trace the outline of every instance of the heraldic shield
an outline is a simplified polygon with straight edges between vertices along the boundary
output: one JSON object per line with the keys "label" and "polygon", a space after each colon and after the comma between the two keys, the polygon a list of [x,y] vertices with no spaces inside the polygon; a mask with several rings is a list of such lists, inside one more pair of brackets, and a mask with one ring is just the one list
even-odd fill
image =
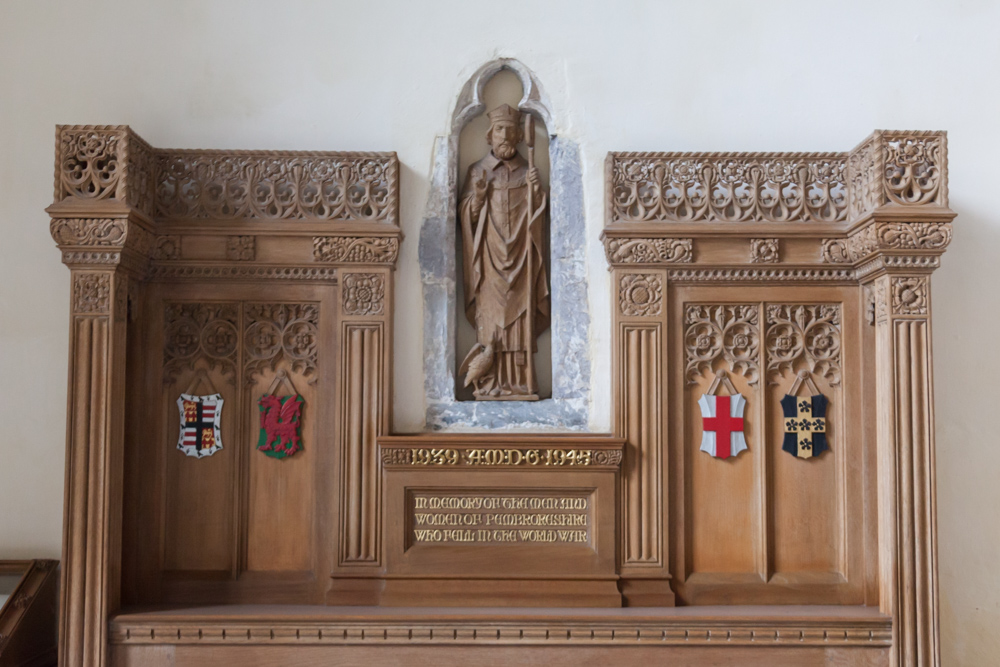
{"label": "heraldic shield", "polygon": [[260,430],[257,449],[272,457],[281,459],[292,455],[301,450],[301,411],[305,400],[298,394],[280,397],[269,395],[262,396],[258,402],[260,413]]}
{"label": "heraldic shield", "polygon": [[203,395],[181,394],[177,401],[180,413],[180,432],[177,448],[189,456],[201,458],[211,455],[222,448],[220,425],[221,421],[221,412],[224,402],[220,394]]}
{"label": "heraldic shield", "polygon": [[826,415],[828,399],[820,393],[809,397],[799,397],[792,395],[785,395],[781,401],[784,417],[785,430],[782,447],[784,451],[800,458],[810,458],[818,455],[829,448],[826,431]]}
{"label": "heraldic shield", "polygon": [[724,396],[702,395],[698,402],[703,416],[703,432],[700,450],[718,458],[724,459],[734,456],[747,449],[747,445],[743,431],[744,427],[744,412],[746,400],[740,393]]}

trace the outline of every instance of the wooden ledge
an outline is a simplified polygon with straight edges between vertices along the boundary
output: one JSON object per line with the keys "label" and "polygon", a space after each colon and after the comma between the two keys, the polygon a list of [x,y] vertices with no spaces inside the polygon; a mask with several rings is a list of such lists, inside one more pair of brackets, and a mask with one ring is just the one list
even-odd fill
{"label": "wooden ledge", "polygon": [[364,645],[559,645],[614,646],[648,644],[664,645],[791,646],[889,647],[892,635],[892,620],[874,607],[848,606],[710,606],[659,608],[405,608],[256,605],[124,610],[110,621],[109,643],[123,645]]}

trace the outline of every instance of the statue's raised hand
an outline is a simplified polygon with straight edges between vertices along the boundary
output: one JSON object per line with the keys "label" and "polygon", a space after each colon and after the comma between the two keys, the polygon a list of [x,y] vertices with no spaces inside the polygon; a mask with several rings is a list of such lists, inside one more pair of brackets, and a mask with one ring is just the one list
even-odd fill
{"label": "statue's raised hand", "polygon": [[477,202],[482,203],[486,197],[488,185],[488,179],[485,167],[481,172],[473,175],[473,190],[474,196]]}

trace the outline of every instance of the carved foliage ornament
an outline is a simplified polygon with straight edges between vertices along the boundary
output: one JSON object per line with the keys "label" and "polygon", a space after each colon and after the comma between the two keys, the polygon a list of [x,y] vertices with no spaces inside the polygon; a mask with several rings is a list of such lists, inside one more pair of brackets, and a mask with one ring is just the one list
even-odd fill
{"label": "carved foliage ornament", "polygon": [[662,310],[662,281],[659,275],[653,274],[626,274],[620,277],[619,294],[619,301],[621,313],[626,316],[652,316],[659,315]]}
{"label": "carved foliage ornament", "polygon": [[845,220],[847,211],[847,192],[845,182],[846,160],[844,154],[708,154],[612,153],[611,182],[611,220],[616,221],[768,221],[811,220],[831,222]]}
{"label": "carved foliage ornament", "polygon": [[732,371],[741,373],[754,385],[759,377],[758,355],[760,338],[758,325],[759,317],[757,305],[687,305],[685,309],[685,337],[686,365],[685,374],[689,384],[695,384],[699,375],[712,372],[715,364],[720,358],[728,362]]}
{"label": "carved foliage ornament", "polygon": [[863,228],[848,239],[848,247],[852,260],[858,261],[880,250],[942,250],[948,246],[952,237],[952,227],[950,223],[928,222],[891,222],[887,223],[872,223]]}
{"label": "carved foliage ornament", "polygon": [[346,315],[381,315],[384,311],[385,286],[383,277],[378,274],[356,273],[349,273],[344,276],[342,285],[343,301],[343,310]]}
{"label": "carved foliage ornament", "polygon": [[99,246],[120,246],[124,244],[126,237],[126,221],[122,219],[53,219],[50,225],[50,232],[54,240],[60,245]]}
{"label": "carved foliage ornament", "polygon": [[862,217],[883,204],[892,203],[906,206],[935,204],[948,205],[945,178],[945,134],[937,132],[877,132],[849,155],[848,162],[851,216],[855,218]]}
{"label": "carved foliage ornament", "polygon": [[609,263],[661,264],[666,263],[685,263],[693,261],[693,241],[689,238],[608,238],[604,239],[606,255]]}
{"label": "carved foliage ornament", "polygon": [[823,262],[836,264],[847,263],[851,263],[851,258],[849,253],[847,241],[843,239],[823,239],[821,243],[821,250]]}
{"label": "carved foliage ornament", "polygon": [[73,311],[82,314],[106,314],[110,312],[111,285],[111,273],[75,273],[73,287]]}
{"label": "carved foliage ornament", "polygon": [[381,263],[390,264],[395,262],[398,255],[399,243],[397,238],[391,237],[360,237],[338,236],[313,237],[313,257],[315,262],[372,263]]}
{"label": "carved foliage ornament", "polygon": [[59,126],[57,130],[57,158],[55,202],[71,196],[89,199],[110,199],[126,202],[147,213],[151,213],[155,177],[154,154],[152,148],[125,126]]}
{"label": "carved foliage ornament", "polygon": [[158,154],[159,179],[156,191],[156,208],[158,217],[192,219],[221,219],[242,218],[395,221],[396,169],[395,157],[389,154],[331,154],[248,152],[165,151]]}
{"label": "carved foliage ornament", "polygon": [[803,363],[810,372],[824,375],[832,385],[840,384],[841,368],[841,320],[840,307],[836,305],[780,305],[768,304],[767,309],[766,348],[768,353],[767,372],[771,384],[777,383],[784,372],[795,372],[797,364]]}

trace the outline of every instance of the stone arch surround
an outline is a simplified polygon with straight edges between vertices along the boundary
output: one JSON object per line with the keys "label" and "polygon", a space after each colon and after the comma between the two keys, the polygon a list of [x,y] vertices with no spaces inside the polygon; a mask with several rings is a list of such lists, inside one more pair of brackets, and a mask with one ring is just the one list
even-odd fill
{"label": "stone arch surround", "polygon": [[504,428],[544,430],[582,430],[588,427],[590,398],[590,360],[588,355],[590,322],[586,268],[586,234],[580,153],[578,143],[555,134],[550,134],[550,257],[551,263],[552,397],[535,402],[491,402],[457,401],[455,396],[456,318],[458,314],[456,284],[456,228],[459,138],[463,127],[486,109],[482,94],[488,81],[503,69],[514,73],[521,82],[523,95],[517,107],[536,116],[551,133],[555,126],[552,106],[532,71],[516,59],[500,58],[482,65],[465,84],[455,106],[449,135],[436,137],[429,195],[420,234],[419,253],[424,309],[424,375],[426,427],[431,430]]}

